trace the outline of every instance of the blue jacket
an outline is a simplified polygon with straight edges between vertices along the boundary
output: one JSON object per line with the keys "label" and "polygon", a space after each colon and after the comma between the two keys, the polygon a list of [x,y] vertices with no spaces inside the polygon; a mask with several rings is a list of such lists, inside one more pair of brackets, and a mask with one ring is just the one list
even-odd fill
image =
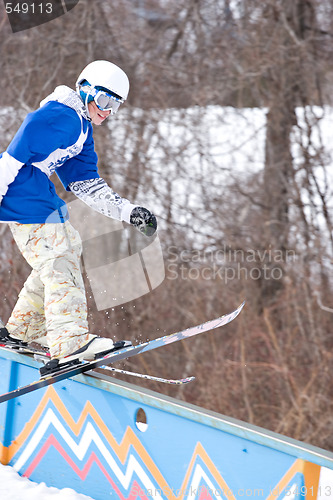
{"label": "blue jacket", "polygon": [[94,143],[92,135],[92,124],[74,109],[60,102],[50,100],[40,108],[32,113],[28,114],[6,151],[0,155],[0,221],[5,222],[34,223],[57,222],[63,222],[68,219],[68,211],[65,203],[56,193],[54,184],[49,178],[55,171],[67,191],[71,182],[86,180],[100,177],[97,170],[97,156],[94,150]]}

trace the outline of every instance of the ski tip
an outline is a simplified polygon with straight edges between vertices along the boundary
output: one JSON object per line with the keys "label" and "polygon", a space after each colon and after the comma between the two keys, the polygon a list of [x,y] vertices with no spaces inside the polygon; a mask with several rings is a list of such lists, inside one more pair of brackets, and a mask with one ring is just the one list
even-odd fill
{"label": "ski tip", "polygon": [[237,308],[234,312],[235,314],[236,312],[236,316],[240,313],[245,305],[246,301],[244,299],[243,301]]}
{"label": "ski tip", "polygon": [[195,376],[191,376],[189,377],[188,377],[182,380],[182,383],[186,384],[195,380]]}
{"label": "ski tip", "polygon": [[175,379],[162,379],[159,381],[163,381],[169,384],[176,385],[182,385],[187,384],[195,380],[195,376],[191,376],[189,377],[184,378],[173,380]]}
{"label": "ski tip", "polygon": [[236,312],[237,312],[236,316],[238,316],[240,314],[246,303],[246,302],[244,299],[243,301],[237,309]]}

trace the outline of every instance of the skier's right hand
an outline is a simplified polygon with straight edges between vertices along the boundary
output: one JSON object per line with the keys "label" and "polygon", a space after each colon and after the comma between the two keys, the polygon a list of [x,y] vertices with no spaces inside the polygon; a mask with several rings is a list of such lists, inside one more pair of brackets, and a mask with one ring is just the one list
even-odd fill
{"label": "skier's right hand", "polygon": [[132,211],[130,215],[130,223],[142,233],[146,236],[150,237],[156,232],[157,228],[157,221],[155,215],[145,208],[137,206]]}

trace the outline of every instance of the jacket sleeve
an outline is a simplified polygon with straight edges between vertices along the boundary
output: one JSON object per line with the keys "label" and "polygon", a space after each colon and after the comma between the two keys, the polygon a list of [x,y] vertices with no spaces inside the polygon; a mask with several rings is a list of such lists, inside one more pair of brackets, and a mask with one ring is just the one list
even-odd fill
{"label": "jacket sleeve", "polygon": [[80,199],[90,207],[96,211],[108,217],[130,223],[130,215],[132,211],[136,206],[130,203],[127,199],[123,198],[113,191],[102,178],[97,178],[83,181],[74,182],[69,185],[69,189]]}
{"label": "jacket sleeve", "polygon": [[81,130],[81,122],[75,111],[63,106],[56,108],[51,108],[51,103],[29,114],[28,114],[7,149],[8,153],[23,164],[30,163],[46,157],[59,148],[64,149],[76,142]]}
{"label": "jacket sleeve", "polygon": [[32,163],[36,160],[46,157],[58,148],[66,148],[76,140],[81,130],[80,119],[71,112],[66,112],[66,116],[54,113],[50,113],[46,106],[28,114],[6,150],[2,155],[0,159],[0,204],[2,199],[6,194],[9,186],[15,179],[20,169],[26,164]]}

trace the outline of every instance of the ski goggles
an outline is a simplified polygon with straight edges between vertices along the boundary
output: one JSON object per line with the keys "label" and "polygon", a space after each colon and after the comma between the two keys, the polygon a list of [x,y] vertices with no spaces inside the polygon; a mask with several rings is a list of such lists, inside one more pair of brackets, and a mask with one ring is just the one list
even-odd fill
{"label": "ski goggles", "polygon": [[[93,98],[98,108],[103,111],[111,110],[111,114],[115,114],[118,110],[120,106],[124,101],[121,97],[116,94],[112,93],[111,91],[107,92],[93,87],[89,87],[88,94],[89,97]],[[85,93],[87,88],[84,88]]]}

